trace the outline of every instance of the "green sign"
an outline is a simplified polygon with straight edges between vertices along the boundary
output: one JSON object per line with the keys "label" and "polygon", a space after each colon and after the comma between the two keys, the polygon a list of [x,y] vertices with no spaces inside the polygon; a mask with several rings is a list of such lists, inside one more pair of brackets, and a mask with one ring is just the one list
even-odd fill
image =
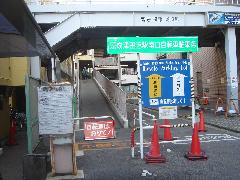
{"label": "green sign", "polygon": [[107,50],[108,54],[112,54],[131,53],[158,53],[163,52],[161,53],[176,52],[198,52],[198,37],[196,36],[192,36],[188,37],[108,37],[107,40]]}

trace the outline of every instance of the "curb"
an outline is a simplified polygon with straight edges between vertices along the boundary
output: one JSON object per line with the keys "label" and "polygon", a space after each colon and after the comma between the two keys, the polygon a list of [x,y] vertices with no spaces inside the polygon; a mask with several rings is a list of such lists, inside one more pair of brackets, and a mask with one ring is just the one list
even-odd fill
{"label": "curb", "polygon": [[240,133],[240,130],[237,130],[226,127],[214,124],[210,123],[205,121],[205,124],[216,127],[220,129],[222,129],[230,131],[237,133]]}
{"label": "curb", "polygon": [[[216,124],[210,123],[205,120],[205,124],[215,127],[217,127],[217,128],[226,130],[236,133],[240,133],[240,130],[236,130],[228,127],[221,126]],[[157,112],[157,110],[148,108],[145,108],[151,111]],[[188,121],[188,119],[181,117],[179,117],[180,119]],[[205,110],[213,111],[212,110],[214,109],[208,108],[210,109],[206,108]],[[135,104],[129,103],[129,104],[133,105],[137,105]]]}

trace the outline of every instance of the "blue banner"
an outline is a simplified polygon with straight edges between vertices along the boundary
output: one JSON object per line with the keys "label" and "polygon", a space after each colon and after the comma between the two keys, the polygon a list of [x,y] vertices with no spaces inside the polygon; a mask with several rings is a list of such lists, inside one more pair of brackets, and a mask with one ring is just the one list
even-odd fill
{"label": "blue banner", "polygon": [[142,96],[142,102],[144,107],[151,107],[170,106],[174,106],[191,105],[191,99],[190,76],[190,59],[165,59],[163,60],[141,60],[140,63],[141,80],[142,86],[141,90]]}
{"label": "blue banner", "polygon": [[208,15],[208,24],[211,25],[240,25],[240,13],[231,13],[215,12],[209,12]]}

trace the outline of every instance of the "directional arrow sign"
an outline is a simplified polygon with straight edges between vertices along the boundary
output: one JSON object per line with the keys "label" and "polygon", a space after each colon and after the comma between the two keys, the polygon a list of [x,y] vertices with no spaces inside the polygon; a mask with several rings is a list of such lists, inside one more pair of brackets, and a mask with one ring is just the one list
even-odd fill
{"label": "directional arrow sign", "polygon": [[184,78],[188,76],[183,75],[185,74],[175,73],[177,74],[173,74],[173,75],[169,77],[172,77],[173,81],[172,79],[173,85],[173,96],[184,96]]}
{"label": "directional arrow sign", "polygon": [[171,106],[190,105],[191,103],[190,98],[191,100],[190,76],[190,59],[165,59],[163,60],[141,60],[140,63],[141,78],[142,86],[142,101],[144,107],[152,107]]}

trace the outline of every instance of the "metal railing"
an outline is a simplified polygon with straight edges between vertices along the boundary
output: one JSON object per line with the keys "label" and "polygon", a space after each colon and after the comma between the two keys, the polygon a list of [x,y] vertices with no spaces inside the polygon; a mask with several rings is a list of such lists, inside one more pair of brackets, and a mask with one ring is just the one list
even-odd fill
{"label": "metal railing", "polygon": [[41,5],[60,4],[87,4],[91,5],[104,4],[135,4],[152,5],[167,4],[174,5],[172,4],[179,5],[228,5],[239,6],[240,4],[240,0],[120,0],[122,1],[118,0],[25,0],[27,4],[37,4]]}
{"label": "metal railing", "polygon": [[60,4],[87,4],[91,5],[104,4],[133,4],[152,5],[157,5],[161,4],[172,5],[228,5],[239,6],[240,4],[240,0],[25,0],[27,4],[37,4],[41,5]]}
{"label": "metal railing", "polygon": [[127,126],[128,126],[127,117],[126,97],[126,92],[125,92],[103,75],[99,72],[95,70],[94,71],[93,76],[96,82],[104,94],[115,109],[118,114],[121,118],[123,122],[124,127]]}

